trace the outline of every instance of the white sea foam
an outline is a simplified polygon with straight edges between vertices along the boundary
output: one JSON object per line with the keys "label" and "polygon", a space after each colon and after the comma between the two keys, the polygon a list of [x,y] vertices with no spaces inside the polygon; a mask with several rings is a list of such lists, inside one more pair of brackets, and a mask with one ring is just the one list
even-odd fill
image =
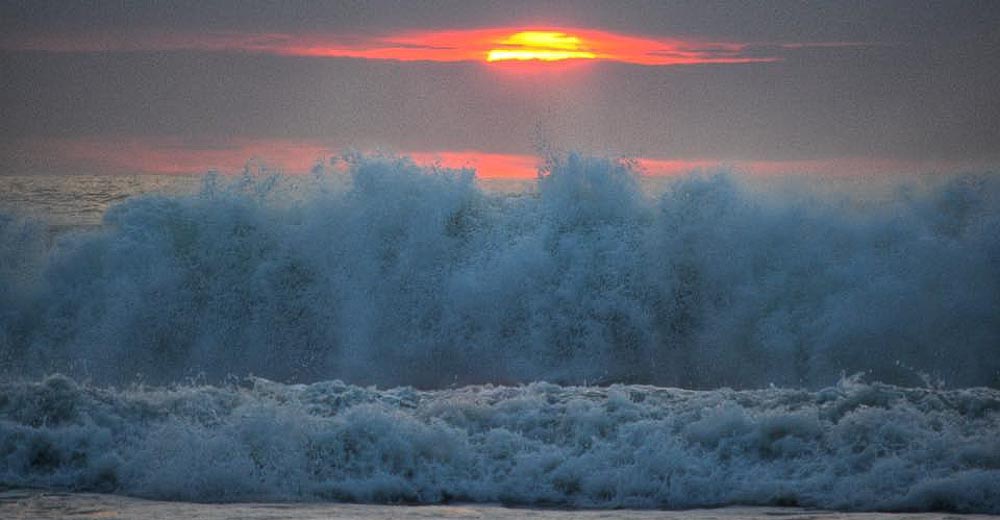
{"label": "white sea foam", "polygon": [[409,388],[379,390],[332,382],[290,386],[255,378],[224,386],[133,387],[125,391],[93,387],[57,375],[34,383],[0,383],[0,485],[124,493],[143,497],[194,501],[337,500],[389,503],[479,502],[609,508],[679,508],[727,505],[792,505],[850,510],[942,510],[1000,514],[1000,391],[985,388],[954,390],[909,389],[848,379],[823,390],[690,391],[646,386],[569,387],[540,383],[517,387],[474,386],[448,390],[420,391]]}
{"label": "white sea foam", "polygon": [[[1000,182],[992,175],[961,177],[922,191],[901,187],[876,206],[769,185],[766,191],[748,189],[730,175],[694,175],[676,179],[654,197],[642,192],[626,163],[571,155],[551,161],[534,194],[481,191],[470,172],[420,168],[404,158],[352,157],[347,173],[279,181],[260,176],[231,183],[209,176],[201,193],[136,196],[110,208],[100,229],[62,233],[53,247],[44,228],[9,216],[0,220],[0,373],[37,377],[57,371],[103,383],[172,382],[196,376],[216,383],[231,375],[254,374],[289,383],[341,378],[352,383],[428,387],[487,382],[646,383],[693,388],[783,386],[817,388],[832,384],[844,373],[867,372],[873,380],[905,385],[1000,386]],[[274,183],[296,183],[295,197],[275,196]]]}

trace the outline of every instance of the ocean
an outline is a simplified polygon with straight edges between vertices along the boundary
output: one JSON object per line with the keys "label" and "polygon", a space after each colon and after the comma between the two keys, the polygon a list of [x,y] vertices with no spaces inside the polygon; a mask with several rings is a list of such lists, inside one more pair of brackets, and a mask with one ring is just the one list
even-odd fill
{"label": "ocean", "polygon": [[0,514],[44,518],[78,514],[232,517],[564,517],[663,518],[838,517],[854,512],[935,512],[1000,515],[1000,182],[991,173],[954,176],[929,182],[881,181],[877,194],[818,186],[776,178],[755,181],[730,173],[700,173],[653,181],[638,177],[627,162],[572,154],[551,160],[539,180],[486,184],[467,172],[419,166],[404,158],[356,155],[342,168],[281,177],[259,169],[238,176],[0,177],[0,487]]}

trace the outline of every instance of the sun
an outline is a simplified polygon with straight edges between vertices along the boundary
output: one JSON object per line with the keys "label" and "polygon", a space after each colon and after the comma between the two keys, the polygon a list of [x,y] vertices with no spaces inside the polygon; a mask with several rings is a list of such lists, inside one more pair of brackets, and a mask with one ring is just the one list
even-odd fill
{"label": "sun", "polygon": [[528,61],[532,60],[549,62],[576,59],[594,59],[598,56],[586,48],[583,42],[579,37],[556,31],[520,31],[505,38],[495,43],[500,47],[489,50],[486,57],[486,62],[515,61]]}

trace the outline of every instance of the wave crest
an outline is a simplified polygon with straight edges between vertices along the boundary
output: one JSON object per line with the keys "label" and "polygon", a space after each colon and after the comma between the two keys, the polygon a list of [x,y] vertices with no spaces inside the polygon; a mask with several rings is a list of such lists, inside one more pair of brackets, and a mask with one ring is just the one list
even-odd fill
{"label": "wave crest", "polygon": [[[102,382],[171,382],[194,376],[217,382],[232,374],[254,374],[288,382],[341,378],[355,383],[436,387],[467,383],[535,381],[651,383],[695,388],[829,385],[843,373],[866,372],[874,379],[911,386],[928,378],[957,386],[1000,385],[1000,188],[994,176],[964,176],[923,192],[902,189],[879,208],[864,208],[849,201],[791,192],[760,193],[726,175],[682,177],[657,197],[644,194],[627,162],[572,155],[552,159],[540,177],[538,193],[498,195],[480,190],[471,172],[419,167],[406,158],[354,156],[344,177],[322,180],[247,178],[230,185],[214,179],[197,196],[137,196],[109,209],[101,229],[63,234],[52,248],[45,232],[8,217],[0,220],[0,363],[7,374],[40,375],[60,371]],[[282,185],[304,183],[296,197],[280,196]]]}

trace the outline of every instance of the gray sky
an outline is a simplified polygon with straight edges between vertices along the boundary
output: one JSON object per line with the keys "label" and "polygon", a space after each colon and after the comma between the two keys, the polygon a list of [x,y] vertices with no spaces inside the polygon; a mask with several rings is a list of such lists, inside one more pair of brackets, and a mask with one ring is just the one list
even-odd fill
{"label": "gray sky", "polygon": [[[177,169],[227,165],[241,154],[282,155],[274,150],[282,146],[315,155],[317,146],[336,150],[379,147],[402,152],[474,151],[479,153],[531,155],[540,139],[558,148],[667,160],[797,164],[846,160],[898,164],[911,170],[1000,164],[1000,3],[994,2],[421,2],[411,1],[307,2],[118,2],[0,2],[0,154],[2,173],[162,171],[163,152],[187,157]],[[719,43],[740,45],[740,56],[768,58],[767,62],[652,66],[610,61],[532,66],[527,72],[480,61],[401,61],[364,58],[287,55],[210,43],[279,34],[284,38],[344,42],[361,48],[404,33],[493,28],[576,28],[658,40],[684,40],[693,49]]]}

